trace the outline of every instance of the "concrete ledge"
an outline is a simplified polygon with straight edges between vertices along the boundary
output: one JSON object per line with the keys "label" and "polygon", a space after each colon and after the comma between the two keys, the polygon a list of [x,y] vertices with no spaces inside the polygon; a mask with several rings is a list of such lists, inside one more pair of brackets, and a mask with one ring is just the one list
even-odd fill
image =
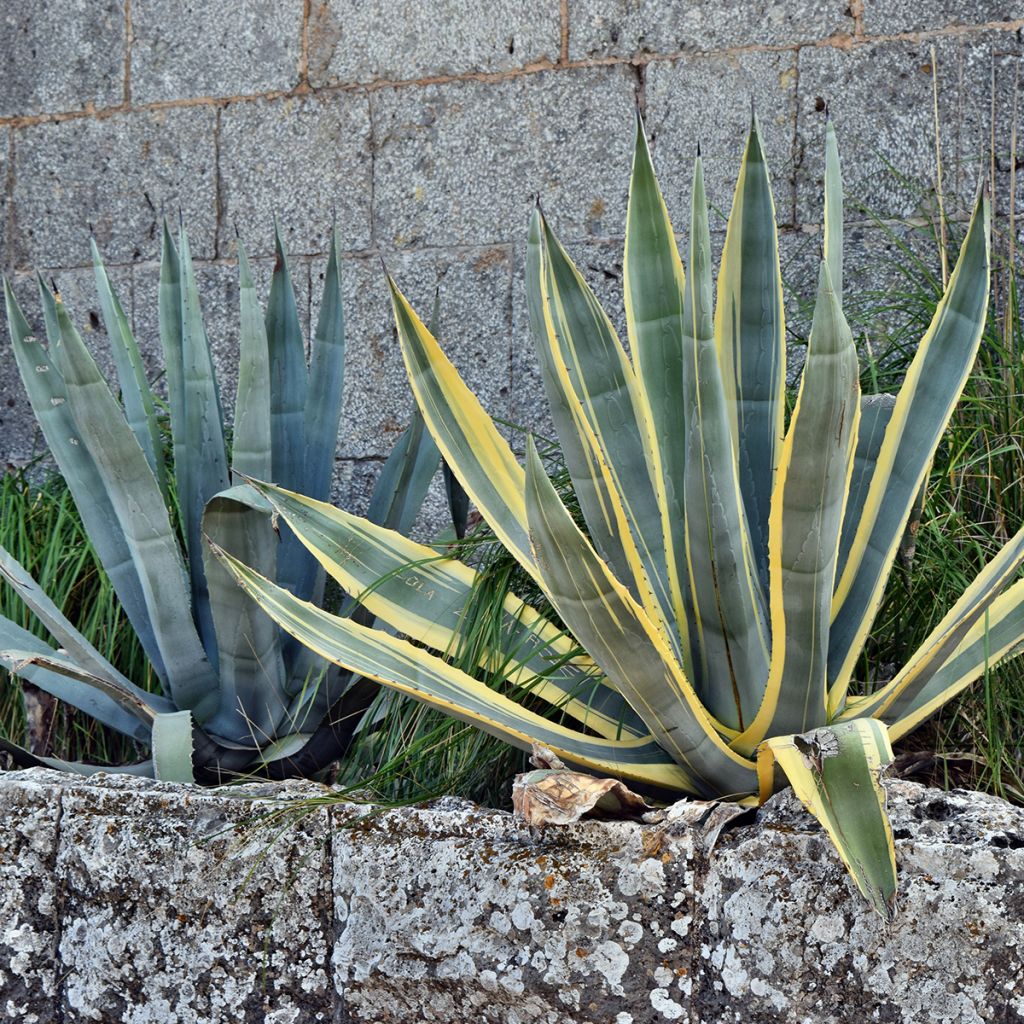
{"label": "concrete ledge", "polygon": [[345,805],[322,807],[281,830],[287,800],[325,793],[313,785],[247,786],[220,793],[111,776],[82,780],[36,769],[0,777],[0,806],[7,826],[0,841],[0,1018],[38,1024],[94,1021],[151,1024],[174,1022],[491,1022],[497,1024],[651,1024],[655,1022],[955,1022],[1024,1020],[1024,812],[992,797],[892,783],[891,804],[901,875],[901,913],[889,930],[863,905],[822,833],[787,793],[772,799],[753,824],[724,833],[709,855],[698,835],[679,822],[656,826],[589,823],[536,836],[502,813],[447,799],[425,809],[373,812]]}

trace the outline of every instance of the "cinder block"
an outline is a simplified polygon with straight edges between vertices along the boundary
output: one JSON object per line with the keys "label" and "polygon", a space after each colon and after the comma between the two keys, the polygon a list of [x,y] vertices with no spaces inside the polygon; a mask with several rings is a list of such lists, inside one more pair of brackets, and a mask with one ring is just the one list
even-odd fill
{"label": "cinder block", "polygon": [[115,263],[158,258],[161,213],[176,214],[180,208],[189,226],[195,257],[213,256],[216,217],[214,133],[215,112],[208,108],[187,108],[33,125],[15,130],[15,180],[13,192],[13,255],[17,266],[80,266],[89,262],[89,224],[108,262]]}
{"label": "cinder block", "polygon": [[569,55],[572,60],[612,56],[628,57],[638,53],[672,54],[681,51],[710,51],[742,46],[791,45],[820,40],[839,33],[851,33],[855,25],[845,0],[756,0],[741,5],[720,3],[713,0],[658,0],[642,3],[630,0],[573,0],[570,4]]}
{"label": "cinder block", "polygon": [[184,5],[173,0],[132,0],[132,101],[142,103],[202,96],[227,96],[290,89],[298,83],[302,43],[302,3],[278,3],[273,0],[224,0]]}
{"label": "cinder block", "polygon": [[[77,784],[65,787],[56,873],[63,890],[60,948],[63,1021],[102,1020],[157,1024],[171,1020],[201,1020],[216,1024],[258,1019],[276,1022],[335,1021],[336,1008],[329,963],[332,922],[332,898],[326,815],[311,813],[279,835],[280,826],[258,827],[259,820],[281,806],[256,804],[196,788],[186,796],[178,786],[117,779],[95,786]],[[292,795],[315,795],[320,787],[298,786]],[[281,796],[282,789],[270,786],[266,793]]]}
{"label": "cinder block", "polygon": [[351,0],[320,0],[311,7],[308,35],[310,81],[314,87],[341,82],[397,81],[478,71],[490,72],[511,70],[543,60],[554,61],[560,56],[561,34],[559,5],[548,0],[498,0],[484,5],[467,0],[443,0],[428,5],[414,0],[395,0],[384,8]]}
{"label": "cinder block", "polygon": [[539,195],[546,208],[558,212],[564,234],[570,239],[618,233],[624,220],[631,153],[636,79],[629,69],[616,67],[533,74],[497,82],[464,81],[415,89],[380,90],[370,94],[376,153],[374,167],[375,238],[381,246],[466,245],[517,242],[524,238],[534,200]]}
{"label": "cinder block", "polygon": [[[439,342],[489,413],[496,418],[507,419],[509,411],[512,250],[499,246],[451,252],[436,250],[388,254],[387,268],[423,320],[429,324],[436,288],[440,288]],[[345,260],[342,268],[347,338],[345,390],[339,452],[345,458],[386,457],[409,422],[413,400],[397,340],[389,290],[378,258]],[[318,314],[324,260],[318,260],[312,265],[313,324]]]}
{"label": "cinder block", "polygon": [[698,144],[702,153],[707,196],[711,209],[710,229],[724,230],[749,128],[752,109],[756,111],[772,179],[777,221],[784,224],[792,218],[793,198],[792,142],[796,103],[795,53],[788,52],[750,52],[737,55],[686,58],[669,62],[655,62],[648,66],[646,92],[646,127],[651,141],[654,164],[676,232],[684,230],[689,219],[693,166]]}
{"label": "cinder block", "polygon": [[961,39],[941,36],[929,42],[900,41],[863,45],[847,53],[830,48],[800,50],[799,134],[801,142],[797,177],[798,219],[806,223],[819,223],[823,181],[823,108],[828,103],[836,124],[843,161],[847,219],[868,219],[868,213],[885,218],[934,217],[935,145],[931,44],[936,48],[944,190],[947,216],[964,216],[969,212],[979,175],[989,169],[992,56],[996,53],[996,195],[1005,194],[1008,169],[1014,56],[999,56],[1000,52],[1020,52],[1015,33],[992,32]]}
{"label": "cinder block", "polygon": [[370,247],[371,158],[369,148],[369,116],[366,98],[349,92],[319,97],[233,104],[222,112],[220,129],[221,205],[226,226],[224,251],[234,253],[234,229],[241,231],[252,256],[273,254],[272,222],[275,215],[280,219],[288,250],[309,255],[328,251],[332,212],[336,210],[343,246],[348,250]]}
{"label": "cinder block", "polygon": [[56,957],[58,935],[58,886],[55,864],[60,809],[57,799],[48,800],[44,778],[53,773],[32,771],[4,773],[4,784],[0,791],[0,812],[5,826],[0,832],[0,993],[0,1018],[30,1024],[50,1024],[52,1020],[59,968]]}
{"label": "cinder block", "polygon": [[926,3],[918,3],[913,0],[863,0],[863,31],[869,35],[883,35],[943,28],[949,26],[967,26],[1016,21],[1021,18],[1021,8],[1012,0],[930,0]]}
{"label": "cinder block", "polygon": [[20,116],[78,110],[89,107],[102,108],[120,104],[124,97],[125,33],[124,3],[118,0],[65,0],[60,3],[7,4],[0,22],[0,117]]}

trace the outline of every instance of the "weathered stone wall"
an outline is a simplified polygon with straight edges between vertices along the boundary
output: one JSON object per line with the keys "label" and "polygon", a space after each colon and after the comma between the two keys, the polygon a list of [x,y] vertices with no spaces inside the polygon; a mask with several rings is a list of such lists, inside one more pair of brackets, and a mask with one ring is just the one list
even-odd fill
{"label": "weathered stone wall", "polygon": [[973,1024],[1024,1021],[1024,812],[988,796],[891,783],[890,800],[901,882],[899,914],[887,928],[858,895],[828,841],[788,791],[773,798],[754,822],[724,833],[711,851],[679,820],[658,826],[588,823],[535,836],[508,816],[458,801],[382,813],[340,804],[319,808],[285,829],[281,802],[251,801],[258,794],[292,798],[324,792],[309,784],[212,792],[120,777],[81,780],[33,769],[0,778],[0,1019],[28,1024],[204,1024],[340,1022],[486,1024],[864,1024]]}
{"label": "weathered stone wall", "polygon": [[[245,238],[264,284],[270,271],[272,214],[283,221],[306,321],[316,309],[332,210],[348,254],[345,275],[349,328],[348,385],[337,478],[359,507],[375,462],[388,452],[411,408],[393,337],[379,256],[422,310],[440,279],[445,344],[492,412],[529,425],[538,421],[539,389],[526,329],[521,281],[525,230],[532,200],[539,195],[561,235],[614,309],[620,309],[621,252],[634,103],[643,109],[672,213],[682,229],[694,145],[703,144],[711,202],[727,211],[751,101],[759,110],[773,172],[788,278],[801,285],[817,252],[822,108],[829,102],[841,133],[849,191],[886,216],[914,215],[918,201],[884,170],[886,160],[925,185],[933,178],[931,47],[935,48],[948,204],[958,214],[989,148],[990,76],[995,62],[997,175],[1006,184],[1011,90],[1024,16],[1019,0],[495,0],[222,0],[185,4],[157,0],[4,0],[0,6],[0,256],[19,293],[34,308],[32,269],[54,277],[80,325],[101,334],[87,253],[91,224],[152,366],[156,366],[156,292],[160,213],[184,213],[229,400],[236,347],[236,230]],[[7,345],[0,348],[0,465],[28,458],[40,445]],[[892,248],[875,228],[851,232],[852,280]]]}

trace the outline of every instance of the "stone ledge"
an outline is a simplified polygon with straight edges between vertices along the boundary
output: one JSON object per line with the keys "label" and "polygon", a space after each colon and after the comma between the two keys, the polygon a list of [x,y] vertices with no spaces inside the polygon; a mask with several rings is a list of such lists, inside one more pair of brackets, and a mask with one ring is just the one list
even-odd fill
{"label": "stone ledge", "polygon": [[216,792],[110,776],[82,780],[33,769],[0,778],[0,803],[7,822],[0,861],[0,1016],[33,1024],[95,1020],[147,1022],[476,1021],[498,1024],[654,1024],[658,1022],[949,1022],[1024,1020],[1024,812],[992,797],[891,783],[890,800],[901,878],[899,917],[888,930],[860,900],[824,836],[787,792],[772,799],[754,824],[725,833],[710,854],[685,826],[590,822],[537,836],[505,814],[446,799],[424,809],[374,811],[342,804],[318,808],[287,830],[251,827],[283,806],[266,798],[324,795],[317,785],[251,786]]}

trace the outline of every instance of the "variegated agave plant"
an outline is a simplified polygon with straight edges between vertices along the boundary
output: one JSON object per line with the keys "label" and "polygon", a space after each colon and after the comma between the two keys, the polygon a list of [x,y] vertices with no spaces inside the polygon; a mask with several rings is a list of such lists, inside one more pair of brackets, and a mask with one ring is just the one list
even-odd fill
{"label": "variegated agave plant", "polygon": [[[338,757],[376,686],[352,678],[291,639],[247,597],[201,543],[204,532],[305,600],[322,601],[326,576],[288,530],[279,543],[263,501],[253,509],[242,477],[266,477],[324,500],[329,496],[342,400],[345,341],[337,235],[334,231],[309,366],[291,278],[279,232],[266,316],[262,313],[244,248],[239,243],[240,359],[231,452],[185,230],[176,246],[165,223],[159,289],[160,336],[165,360],[173,451],[173,474],[167,473],[154,398],[129,323],[93,243],[96,284],[122,396],[115,398],[59,299],[39,278],[48,346],[35,339],[6,279],[7,316],[16,361],[44,437],[72,493],[90,539],[164,692],[154,695],[122,675],[82,636],[9,553],[0,548],[0,573],[59,644],[58,650],[11,620],[0,617],[0,666],[152,749],[149,761],[114,769],[166,779],[215,781],[240,773],[312,775]],[[379,480],[369,513],[377,521],[403,531],[412,525],[440,457],[419,419],[402,437]],[[36,756],[0,739],[19,765],[45,764],[85,773],[101,769]],[[174,504],[179,512],[183,546],[169,511]]]}
{"label": "variegated agave plant", "polygon": [[[513,596],[506,598],[504,631],[479,662],[507,685],[489,688],[407,640],[361,628],[305,605],[236,560],[227,561],[244,586],[283,627],[321,655],[446,710],[519,745],[542,744],[578,766],[701,798],[763,799],[786,780],[826,828],[865,895],[883,916],[892,913],[896,887],[894,852],[879,778],[891,745],[1024,641],[1024,582],[1010,583],[1024,557],[1024,531],[1003,548],[894,679],[866,695],[853,688],[855,670],[912,507],[976,354],[988,305],[988,202],[980,195],[950,283],[894,401],[860,395],[857,351],[842,311],[842,204],[838,153],[832,127],[827,128],[824,245],[813,321],[796,407],[785,424],[786,351],[777,234],[768,172],[755,120],[746,143],[713,301],[709,230],[700,156],[694,170],[688,276],[684,272],[642,128],[638,128],[626,228],[624,283],[631,358],[596,299],[538,211],[531,226],[526,272],[530,314],[554,422],[587,529],[579,530],[554,489],[531,442],[523,466],[393,282],[392,291],[402,349],[415,396],[443,455],[497,535],[547,596],[573,639]],[[460,613],[474,582],[474,570],[354,517],[278,487],[258,488],[335,578],[378,617],[433,651],[448,652],[460,645]]]}

